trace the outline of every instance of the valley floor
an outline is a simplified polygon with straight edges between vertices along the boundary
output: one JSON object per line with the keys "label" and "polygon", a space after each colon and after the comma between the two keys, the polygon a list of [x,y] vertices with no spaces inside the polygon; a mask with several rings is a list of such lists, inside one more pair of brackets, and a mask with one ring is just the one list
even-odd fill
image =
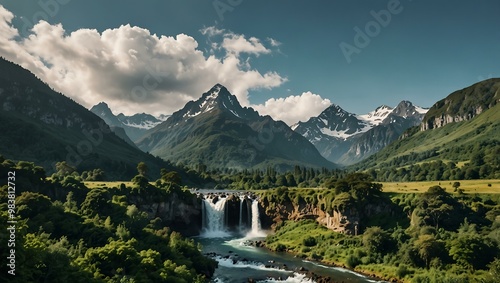
{"label": "valley floor", "polygon": [[500,193],[500,179],[495,179],[493,180],[468,180],[446,181],[435,181],[413,182],[382,182],[383,186],[383,192],[408,193],[422,193],[427,191],[429,187],[438,185],[447,189],[448,192],[453,192],[454,188],[452,187],[453,183],[458,182],[460,183],[460,188],[464,190],[464,193],[495,194]]}
{"label": "valley floor", "polygon": [[[412,182],[380,182],[383,186],[383,192],[396,193],[422,193],[428,190],[429,187],[438,185],[446,188],[448,192],[452,192],[455,190],[452,186],[454,182],[460,182],[460,188],[463,189],[465,193],[494,194],[500,194],[500,179],[492,179],[490,180],[468,180],[446,181],[434,181]],[[85,185],[89,188],[106,187],[113,187],[118,186],[123,182],[126,186],[130,186],[133,183],[129,181],[84,181]]]}

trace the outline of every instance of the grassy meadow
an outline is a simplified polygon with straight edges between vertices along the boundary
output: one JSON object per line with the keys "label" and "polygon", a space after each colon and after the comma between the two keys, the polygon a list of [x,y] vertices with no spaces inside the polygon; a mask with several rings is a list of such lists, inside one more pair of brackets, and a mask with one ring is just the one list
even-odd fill
{"label": "grassy meadow", "polygon": [[[383,185],[383,192],[394,193],[422,193],[428,190],[430,187],[438,185],[445,188],[449,193],[454,191],[452,184],[456,181],[424,181],[422,182],[381,182]],[[500,179],[494,180],[459,180],[460,184],[460,188],[464,190],[464,193],[495,194],[500,194]],[[85,185],[90,189],[104,187],[118,187],[123,183],[129,187],[133,185],[131,181],[84,181]]]}
{"label": "grassy meadow", "polygon": [[[130,181],[85,181],[84,183],[86,187],[90,189],[106,187],[110,188],[115,187],[119,187],[122,183],[126,185],[128,187],[132,187],[133,185],[134,184]],[[149,182],[152,184],[154,183]]]}
{"label": "grassy meadow", "polygon": [[[430,187],[438,185],[446,189],[450,193],[454,191],[452,184],[457,181],[425,181],[421,182],[382,182],[383,186],[383,192],[400,193],[422,193],[428,190]],[[464,190],[464,193],[495,194],[500,193],[500,180],[459,180],[460,184],[460,188]]]}

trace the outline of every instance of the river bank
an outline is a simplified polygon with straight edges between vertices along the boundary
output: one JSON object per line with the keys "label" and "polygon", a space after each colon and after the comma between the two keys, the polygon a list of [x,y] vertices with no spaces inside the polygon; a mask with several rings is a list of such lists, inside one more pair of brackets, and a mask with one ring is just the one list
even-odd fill
{"label": "river bank", "polygon": [[[393,277],[384,276],[384,275],[373,271],[359,268],[349,268],[345,263],[341,262],[336,262],[321,260],[317,260],[312,258],[304,257],[300,257],[300,254],[291,250],[287,250],[285,251],[281,251],[280,253],[286,254],[295,258],[299,258],[304,261],[309,262],[319,267],[327,269],[332,268],[343,269],[354,274],[360,275],[379,281],[383,281],[399,283],[404,283],[406,282]],[[265,249],[271,252],[277,252],[271,248],[267,246],[265,240],[255,240],[251,241],[251,245],[256,247]],[[320,280],[326,280],[329,278],[323,278],[314,274],[307,274],[310,273],[306,270],[302,270],[301,273],[304,274],[309,278],[313,278],[313,276],[317,276],[316,278]],[[318,281],[314,280],[317,282],[336,282],[334,281]]]}

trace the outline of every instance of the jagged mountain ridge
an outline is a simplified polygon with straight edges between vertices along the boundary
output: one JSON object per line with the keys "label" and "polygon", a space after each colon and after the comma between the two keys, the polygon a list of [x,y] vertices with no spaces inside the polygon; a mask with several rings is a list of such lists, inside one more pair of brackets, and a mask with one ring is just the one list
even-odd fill
{"label": "jagged mountain ridge", "polygon": [[297,132],[307,138],[310,142],[314,144],[319,151],[324,157],[333,162],[345,165],[349,165],[360,161],[372,154],[380,150],[396,139],[408,128],[419,124],[427,110],[414,105],[408,101],[402,101],[394,108],[384,105],[365,115],[358,115],[350,113],[344,110],[340,106],[333,104],[326,109],[317,117],[312,117],[306,122],[300,122],[291,127]]}
{"label": "jagged mountain ridge", "polygon": [[281,170],[297,165],[301,166],[334,168],[336,166],[322,157],[313,145],[308,142],[305,138],[291,130],[286,124],[280,121],[275,121],[269,116],[260,116],[258,112],[251,108],[241,106],[236,97],[229,92],[224,86],[217,84],[197,100],[188,102],[183,108],[176,112],[164,122],[147,132],[145,136],[138,141],[137,145],[143,150],[172,161],[186,163],[204,163],[210,167],[243,169],[250,168],[264,168],[268,166],[274,166]]}
{"label": "jagged mountain ridge", "polygon": [[125,132],[127,137],[123,137],[127,142],[132,141],[132,143],[144,135],[147,130],[152,128],[164,121],[170,116],[168,115],[160,115],[158,118],[152,115],[144,113],[138,113],[131,116],[127,116],[122,113],[115,116],[109,107],[105,102],[101,102],[91,108],[90,111],[102,118],[119,136],[122,136],[120,128]]}

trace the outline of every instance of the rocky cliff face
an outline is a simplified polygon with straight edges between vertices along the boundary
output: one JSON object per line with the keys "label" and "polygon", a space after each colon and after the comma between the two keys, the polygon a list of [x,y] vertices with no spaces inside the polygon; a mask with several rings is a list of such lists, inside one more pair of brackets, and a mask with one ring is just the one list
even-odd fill
{"label": "rocky cliff face", "polygon": [[454,92],[443,99],[435,103],[429,110],[425,116],[420,126],[420,130],[423,131],[442,127],[450,123],[470,120],[486,110],[495,106],[500,100],[500,78],[493,78],[475,84],[469,87]]}
{"label": "rocky cliff face", "polygon": [[421,124],[420,128],[422,132],[423,131],[442,127],[450,123],[457,122],[466,121],[470,120],[483,112],[483,106],[477,106],[472,108],[465,114],[460,115],[460,114],[453,115],[449,114],[443,114],[430,118]]}
{"label": "rocky cliff face", "polygon": [[265,199],[261,202],[262,210],[261,216],[263,227],[268,228],[274,228],[277,223],[288,220],[314,219],[322,225],[336,232],[352,235],[356,235],[362,233],[363,229],[367,227],[367,220],[372,217],[385,214],[389,215],[393,215],[397,212],[390,202],[386,202],[382,201],[378,203],[365,205],[360,209],[354,206],[335,208],[328,210],[320,206],[302,201],[295,203],[291,201],[287,201],[283,203],[273,203]]}
{"label": "rocky cliff face", "polygon": [[175,192],[166,197],[161,197],[157,198],[148,196],[130,196],[129,199],[140,210],[148,214],[149,219],[159,218],[163,221],[164,225],[169,227],[176,231],[180,232],[186,236],[191,236],[198,235],[201,230],[201,208],[202,210],[201,199],[194,195],[187,197],[187,195],[181,195]]}

